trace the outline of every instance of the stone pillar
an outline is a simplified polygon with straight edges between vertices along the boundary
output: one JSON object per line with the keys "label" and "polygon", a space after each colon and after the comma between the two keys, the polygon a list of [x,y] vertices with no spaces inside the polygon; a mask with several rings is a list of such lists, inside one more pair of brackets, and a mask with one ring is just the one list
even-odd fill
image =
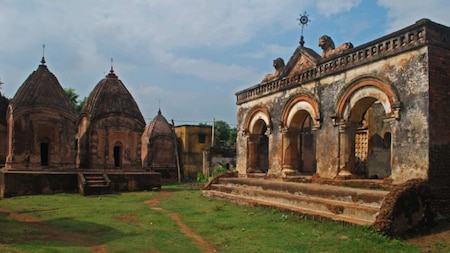
{"label": "stone pillar", "polygon": [[282,177],[285,177],[289,175],[293,175],[298,174],[297,168],[296,164],[292,164],[296,159],[293,158],[293,156],[297,156],[296,143],[292,141],[292,132],[289,132],[288,128],[284,128],[280,130],[282,137]]}
{"label": "stone pillar", "polygon": [[355,150],[355,143],[356,127],[354,124],[347,122],[343,121],[339,123],[339,171],[338,176],[342,178],[349,179],[352,175],[352,171],[355,165],[355,158],[354,154]]}
{"label": "stone pillar", "polygon": [[251,136],[250,134],[247,140],[248,145],[247,146],[247,172],[255,172],[257,169],[258,171],[258,153],[257,155],[258,149],[258,136],[256,136],[252,134]]}

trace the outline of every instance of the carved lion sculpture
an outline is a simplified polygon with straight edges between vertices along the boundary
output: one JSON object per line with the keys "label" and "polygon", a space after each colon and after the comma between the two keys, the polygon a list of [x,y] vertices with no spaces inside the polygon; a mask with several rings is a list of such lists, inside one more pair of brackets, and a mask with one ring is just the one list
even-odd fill
{"label": "carved lion sculpture", "polygon": [[273,60],[273,67],[275,68],[275,72],[272,74],[267,74],[262,81],[262,83],[271,81],[279,77],[281,74],[285,66],[284,60],[281,58],[277,58]]}
{"label": "carved lion sculpture", "polygon": [[319,38],[319,47],[321,47],[323,51],[322,54],[322,58],[326,58],[331,56],[333,55],[342,54],[343,52],[344,51],[354,47],[353,46],[352,43],[348,42],[344,43],[337,48],[335,48],[335,45],[333,41],[329,36],[325,35],[324,35]]}

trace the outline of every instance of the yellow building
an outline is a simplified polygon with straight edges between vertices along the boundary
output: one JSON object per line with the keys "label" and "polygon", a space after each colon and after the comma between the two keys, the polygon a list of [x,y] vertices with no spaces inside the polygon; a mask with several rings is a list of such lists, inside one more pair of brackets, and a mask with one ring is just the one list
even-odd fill
{"label": "yellow building", "polygon": [[211,146],[212,132],[212,126],[200,125],[181,125],[174,128],[176,135],[179,141],[178,144],[180,145],[178,148],[179,152],[179,156],[185,179],[196,179],[197,173],[203,173],[202,165],[203,167],[203,149],[207,148]]}

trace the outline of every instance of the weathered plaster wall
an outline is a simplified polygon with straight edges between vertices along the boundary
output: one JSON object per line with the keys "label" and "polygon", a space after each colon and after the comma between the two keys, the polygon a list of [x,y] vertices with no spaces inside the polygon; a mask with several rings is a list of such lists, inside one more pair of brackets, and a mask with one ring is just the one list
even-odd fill
{"label": "weathered plaster wall", "polygon": [[[262,107],[267,110],[270,118],[269,153],[269,175],[279,176],[281,172],[282,158],[282,139],[280,131],[283,109],[289,99],[304,94],[310,94],[318,98],[321,115],[321,126],[316,132],[316,148],[317,172],[321,177],[333,178],[337,175],[339,167],[339,127],[334,125],[332,119],[338,112],[336,106],[337,101],[348,94],[354,86],[358,85],[362,80],[375,80],[380,83],[383,89],[390,90],[394,94],[388,94],[390,101],[381,101],[389,106],[386,113],[393,117],[396,98],[401,102],[400,117],[392,121],[392,158],[391,162],[392,168],[391,178],[396,183],[400,183],[412,178],[427,178],[428,163],[429,157],[427,146],[429,140],[428,107],[428,56],[426,46],[417,50],[404,52],[385,59],[375,59],[371,62],[348,70],[347,71],[324,77],[313,82],[306,83],[287,90],[283,90],[260,98],[239,104],[237,113],[239,134],[237,144],[237,169],[241,175],[246,174],[247,162],[247,152],[246,119],[254,108]],[[370,89],[366,95],[371,96]],[[349,120],[344,118],[339,120]]]}

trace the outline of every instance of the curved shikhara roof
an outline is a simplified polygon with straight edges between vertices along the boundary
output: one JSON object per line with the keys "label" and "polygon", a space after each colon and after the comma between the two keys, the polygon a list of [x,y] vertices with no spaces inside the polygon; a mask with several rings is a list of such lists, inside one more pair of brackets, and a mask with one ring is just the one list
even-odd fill
{"label": "curved shikhara roof", "polygon": [[67,95],[54,74],[50,72],[46,65],[44,59],[37,70],[33,71],[26,80],[19,88],[10,104],[16,110],[27,108],[47,107],[51,107],[66,111],[76,117],[76,112],[74,107]]}
{"label": "curved shikhara roof", "polygon": [[174,134],[170,125],[165,118],[161,113],[159,109],[158,114],[158,115],[154,117],[150,123],[146,127],[142,136],[148,140],[158,136],[167,136],[173,138]]}
{"label": "curved shikhara roof", "polygon": [[145,125],[145,121],[139,108],[136,102],[121,80],[115,74],[112,68],[109,74],[97,84],[90,94],[82,110],[81,115],[85,114],[89,115],[91,120],[93,120],[110,115],[116,114],[133,118]]}

